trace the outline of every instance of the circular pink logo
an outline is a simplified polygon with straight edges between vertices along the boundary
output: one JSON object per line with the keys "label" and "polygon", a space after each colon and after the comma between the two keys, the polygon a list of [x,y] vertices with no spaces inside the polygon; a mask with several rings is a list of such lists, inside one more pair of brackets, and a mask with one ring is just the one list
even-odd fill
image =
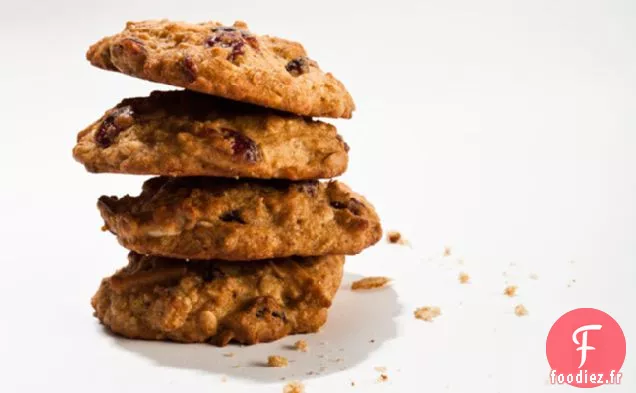
{"label": "circular pink logo", "polygon": [[552,327],[548,335],[546,345],[546,354],[551,367],[550,380],[551,384],[568,384],[572,386],[583,388],[591,388],[606,384],[620,384],[622,377],[621,369],[626,355],[626,339],[620,326],[611,316],[604,312],[593,308],[581,308],[570,311],[559,318]]}

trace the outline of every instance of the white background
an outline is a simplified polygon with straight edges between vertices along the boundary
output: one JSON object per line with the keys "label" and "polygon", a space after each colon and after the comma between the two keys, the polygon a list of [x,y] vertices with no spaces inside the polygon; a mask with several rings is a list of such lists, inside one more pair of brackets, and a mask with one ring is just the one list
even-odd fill
{"label": "white background", "polygon": [[[286,380],[304,380],[307,392],[518,392],[571,391],[575,388],[549,386],[544,340],[551,325],[563,313],[577,307],[599,307],[620,322],[628,340],[624,385],[600,388],[609,392],[633,392],[636,386],[634,305],[636,278],[636,1],[535,0],[531,1],[282,1],[2,1],[0,5],[0,154],[1,182],[0,392],[45,391],[111,392],[240,391],[281,392]],[[96,197],[139,192],[142,177],[89,174],[70,157],[76,133],[126,96],[139,96],[164,87],[91,67],[83,56],[91,42],[122,29],[125,21],[164,17],[191,21],[244,19],[256,33],[267,33],[301,41],[324,70],[331,71],[350,89],[358,107],[352,120],[335,122],[352,149],[349,171],[341,178],[376,204],[386,229],[398,229],[411,241],[413,249],[382,243],[347,261],[347,276],[323,332],[307,337],[312,350],[304,355],[285,348],[297,338],[251,348],[135,342],[108,336],[92,316],[89,300],[102,278],[125,264],[125,252],[110,234],[100,232]],[[345,287],[356,277],[369,274],[394,277],[393,287],[370,293],[353,293]],[[444,314],[431,324],[413,319],[414,308],[438,304]],[[275,352],[295,361],[286,369],[266,369],[259,363]],[[501,295],[506,282],[519,285],[519,296],[511,299]],[[513,307],[521,302],[529,309],[528,317],[515,317]],[[375,366],[385,366],[390,380],[380,384]],[[471,275],[471,284],[460,285],[456,277],[461,270]],[[453,247],[451,257],[441,257],[445,246]]]}

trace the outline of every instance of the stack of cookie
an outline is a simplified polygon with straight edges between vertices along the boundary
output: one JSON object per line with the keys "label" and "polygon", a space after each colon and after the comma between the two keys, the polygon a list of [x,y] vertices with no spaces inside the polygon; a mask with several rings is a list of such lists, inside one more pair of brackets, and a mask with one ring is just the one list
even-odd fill
{"label": "stack of cookie", "polygon": [[328,309],[342,278],[344,255],[356,254],[381,239],[381,224],[371,204],[338,181],[319,182],[344,173],[348,162],[348,147],[333,126],[310,117],[350,117],[355,104],[342,84],[307,57],[300,43],[250,33],[242,21],[228,28],[218,23],[185,24],[163,20],[128,23],[124,31],[93,44],[86,56],[94,66],[140,78],[187,88],[179,91],[154,92],[148,97],[125,99],[80,133],[73,154],[89,171],[159,176],[146,181],[139,197],[100,197],[98,206],[106,226],[130,252],[128,265],[109,278],[105,278],[92,301],[98,319],[115,333],[133,338],[224,344],[234,341],[245,344],[272,341],[289,334],[315,332],[325,323]]}

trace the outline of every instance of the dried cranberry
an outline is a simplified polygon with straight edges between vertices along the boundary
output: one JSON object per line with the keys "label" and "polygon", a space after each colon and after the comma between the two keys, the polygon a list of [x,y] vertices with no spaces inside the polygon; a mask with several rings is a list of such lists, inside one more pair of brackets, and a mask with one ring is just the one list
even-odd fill
{"label": "dried cranberry", "polygon": [[206,41],[206,45],[209,47],[217,47],[228,48],[232,47],[237,44],[243,42],[243,38],[239,31],[234,30],[212,30],[216,33],[209,37]]}
{"label": "dried cranberry", "polygon": [[308,58],[303,56],[290,60],[285,67],[288,72],[293,76],[299,76],[306,73],[310,72],[310,66],[314,62]]}
{"label": "dried cranberry", "polygon": [[196,64],[190,55],[183,56],[182,64],[182,68],[185,79],[187,83],[192,83],[197,79],[198,69]]}
{"label": "dried cranberry", "polygon": [[241,216],[239,210],[232,210],[222,214],[219,218],[223,221],[226,222],[237,222],[242,224],[246,223]]}
{"label": "dried cranberry", "polygon": [[134,121],[133,115],[134,115],[132,108],[128,105],[120,107],[111,110],[110,112],[103,121],[95,135],[95,141],[100,147],[105,148],[110,147],[118,135],[132,125]]}
{"label": "dried cranberry", "polygon": [[222,131],[225,138],[231,141],[232,145],[232,149],[234,156],[238,157],[245,161],[252,163],[257,162],[260,158],[260,153],[258,147],[254,141],[246,136],[234,130],[223,128]]}
{"label": "dried cranberry", "polygon": [[230,54],[228,55],[227,60],[234,62],[238,57],[239,56],[244,54],[244,48],[245,42],[241,41],[232,46],[232,50]]}
{"label": "dried cranberry", "polygon": [[237,58],[245,53],[245,45],[246,43],[254,49],[258,49],[258,42],[255,36],[246,31],[237,29],[233,27],[220,27],[212,28],[214,35],[208,37],[205,43],[207,47],[213,47],[232,48],[227,58],[229,61],[234,62]]}

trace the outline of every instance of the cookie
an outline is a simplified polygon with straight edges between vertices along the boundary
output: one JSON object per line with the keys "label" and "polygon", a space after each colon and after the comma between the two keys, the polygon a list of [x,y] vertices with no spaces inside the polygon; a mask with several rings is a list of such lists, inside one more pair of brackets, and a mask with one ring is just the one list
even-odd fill
{"label": "cookie", "polygon": [[87,59],[95,66],[152,81],[183,87],[188,89],[307,116],[350,118],[355,106],[351,97],[341,82],[331,74],[323,72],[315,61],[311,60],[300,43],[274,37],[252,34],[244,22],[235,22],[233,26],[225,26],[217,21],[195,24],[158,20],[137,22],[129,22],[121,33],[103,39],[91,46],[87,53]]}
{"label": "cookie", "polygon": [[330,178],[341,174],[346,170],[348,159],[348,147],[332,125],[299,116],[190,91],[155,92],[148,97],[126,99],[105,113],[101,118],[80,133],[73,154],[91,172],[104,172],[151,175],[188,176],[206,176],[301,179]]}
{"label": "cookie", "polygon": [[341,281],[345,256],[340,255],[303,258],[297,257],[273,260],[241,262],[205,261],[190,262],[130,253],[128,265],[109,278],[104,279],[92,300],[95,316],[114,333],[131,338],[185,342],[207,342],[222,346],[234,341],[243,344],[252,344],[272,341],[291,334],[315,332],[326,322],[328,309]]}
{"label": "cookie", "polygon": [[187,259],[253,260],[294,256],[309,256],[339,254],[356,254],[379,240],[382,232],[380,223],[373,206],[342,183],[335,181],[328,182],[308,181],[303,182],[243,180],[204,177],[178,178],[157,177],[146,181],[140,197],[100,197],[98,206],[108,229],[117,236],[122,246],[139,253]]}

